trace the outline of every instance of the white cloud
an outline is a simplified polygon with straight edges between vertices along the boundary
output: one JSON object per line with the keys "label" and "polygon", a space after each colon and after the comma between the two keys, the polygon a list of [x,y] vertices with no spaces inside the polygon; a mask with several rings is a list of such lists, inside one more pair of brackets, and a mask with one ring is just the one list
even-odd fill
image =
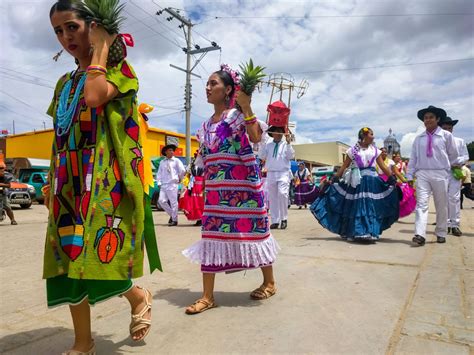
{"label": "white cloud", "polygon": [[[185,44],[176,20],[167,23],[164,15],[156,17],[157,5],[184,9],[183,15],[192,16],[200,24],[194,27],[193,41],[203,47],[211,44],[200,35],[218,43],[223,50],[209,53],[195,70],[203,79],[193,79],[192,128],[193,133],[200,123],[212,114],[212,107],[205,101],[204,84],[208,75],[219,68],[220,61],[235,66],[251,57],[256,63],[266,66],[268,72],[293,72],[296,83],[305,77],[311,83],[307,94],[298,100],[293,94],[291,120],[298,122],[297,142],[316,142],[332,140],[355,143],[357,131],[364,125],[373,128],[379,144],[391,127],[400,139],[403,155],[409,155],[412,139],[421,125],[415,114],[420,108],[432,105],[444,107],[453,118],[461,120],[454,133],[468,140],[472,140],[474,104],[474,69],[471,61],[361,70],[317,72],[326,69],[339,69],[473,57],[471,16],[346,17],[308,17],[326,15],[371,14],[472,13],[472,0],[430,1],[373,1],[369,0],[321,1],[232,0],[212,1],[194,0],[170,1],[126,0],[127,19],[123,31],[134,34],[136,46],[129,49],[129,58],[140,79],[139,100],[158,104],[150,117],[153,126],[184,132],[183,103],[185,74],[169,67],[170,62],[184,68],[186,57],[179,47]],[[0,63],[1,90],[9,94],[0,93],[1,128],[10,128],[14,118],[18,132],[41,128],[44,120],[51,126],[50,120],[44,114],[52,95],[52,89],[43,86],[53,86],[59,76],[74,67],[72,58],[63,53],[57,64],[50,59],[60,48],[49,25],[48,12],[53,0],[4,0],[0,4],[2,21]],[[269,102],[270,90],[266,87],[253,96],[253,109],[261,119],[266,117],[266,107]],[[215,16],[237,16],[242,18],[215,19]],[[306,18],[267,18],[289,16]],[[20,78],[27,78],[36,84],[28,83]],[[24,77],[26,73],[41,78]]]}
{"label": "white cloud", "polygon": [[403,157],[410,157],[411,152],[413,143],[417,135],[421,134],[425,129],[423,125],[421,125],[417,128],[416,132],[412,132],[404,134],[400,141],[401,151]]}

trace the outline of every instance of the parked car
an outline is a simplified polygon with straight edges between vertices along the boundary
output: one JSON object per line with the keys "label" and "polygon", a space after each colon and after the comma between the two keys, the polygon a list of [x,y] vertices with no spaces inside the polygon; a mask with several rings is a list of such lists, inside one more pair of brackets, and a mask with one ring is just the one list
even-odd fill
{"label": "parked car", "polygon": [[340,167],[338,166],[324,166],[322,167],[315,167],[312,169],[312,173],[314,184],[318,187],[319,187],[322,177],[326,176],[328,180],[335,174]]}
{"label": "parked car", "polygon": [[36,196],[35,188],[32,186],[27,184],[21,183],[16,179],[10,183],[10,188],[7,189],[7,197],[11,205],[19,204],[22,209],[30,208],[32,204],[32,201]]}
{"label": "parked car", "polygon": [[44,204],[44,197],[41,188],[46,184],[47,180],[47,171],[34,169],[21,169],[19,173],[19,181],[26,184],[33,186],[35,190],[36,199],[40,204]]}

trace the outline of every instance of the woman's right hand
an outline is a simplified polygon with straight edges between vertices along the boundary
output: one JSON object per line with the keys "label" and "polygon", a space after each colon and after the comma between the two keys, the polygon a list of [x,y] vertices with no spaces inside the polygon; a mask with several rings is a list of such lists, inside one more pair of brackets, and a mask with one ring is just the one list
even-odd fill
{"label": "woman's right hand", "polygon": [[44,204],[49,210],[50,189],[51,190],[50,186],[49,184],[45,184],[41,189],[42,192],[44,197]]}

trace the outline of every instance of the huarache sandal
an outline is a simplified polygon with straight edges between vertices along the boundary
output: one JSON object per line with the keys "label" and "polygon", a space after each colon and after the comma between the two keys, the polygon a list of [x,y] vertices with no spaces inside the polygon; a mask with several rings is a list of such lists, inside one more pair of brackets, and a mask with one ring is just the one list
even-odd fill
{"label": "huarache sandal", "polygon": [[275,295],[276,291],[276,287],[270,288],[271,287],[266,287],[262,284],[260,287],[252,291],[250,295],[251,299],[256,300],[263,300]]}
{"label": "huarache sandal", "polygon": [[94,343],[93,341],[92,346],[87,352],[83,352],[75,350],[72,349],[62,353],[62,355],[96,355],[96,348]]}
{"label": "huarache sandal", "polygon": [[[130,335],[134,341],[140,341],[144,339],[148,334],[150,330],[151,326],[151,318],[149,319],[143,318],[149,311],[151,317],[151,309],[152,305],[151,303],[152,297],[150,291],[144,288],[137,286],[138,288],[143,290],[145,299],[145,305],[140,312],[136,313],[137,314],[132,314],[130,326]],[[141,337],[137,339],[133,339],[133,335],[143,329],[146,329],[145,333]]]}
{"label": "huarache sandal", "polygon": [[[214,308],[218,306],[212,301],[210,302],[204,299],[199,299],[190,306],[186,308],[185,313],[189,315],[191,315],[201,313],[212,308]],[[197,307],[199,304],[205,306],[201,308]]]}

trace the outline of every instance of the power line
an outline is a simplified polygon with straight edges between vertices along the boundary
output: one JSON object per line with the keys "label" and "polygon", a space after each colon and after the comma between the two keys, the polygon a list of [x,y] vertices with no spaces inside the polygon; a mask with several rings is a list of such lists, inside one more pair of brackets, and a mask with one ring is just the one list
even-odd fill
{"label": "power line", "polygon": [[[181,47],[176,43],[171,40],[167,37],[165,36],[161,33],[155,30],[154,28],[143,22],[142,23],[143,25],[147,27],[158,35],[160,36],[167,41],[177,47],[181,49]],[[126,12],[131,16],[136,19],[139,20],[136,16],[130,13],[129,11],[125,10],[124,11]]]}
{"label": "power line", "polygon": [[46,116],[48,115],[44,112],[42,112],[35,107],[20,99],[2,90],[0,90],[0,92],[9,97],[21,103],[26,106],[31,108],[37,112],[41,113],[41,114]]}
{"label": "power line", "polygon": [[299,16],[222,16],[202,15],[208,17],[214,17],[214,19],[278,19],[282,20],[291,19],[300,19],[323,18],[360,18],[383,17],[407,17],[426,16],[424,17],[433,16],[473,16],[474,13],[446,13],[430,14],[416,13],[414,14],[379,14],[345,15],[321,15]]}
{"label": "power line", "polygon": [[442,63],[447,63],[465,61],[474,60],[472,56],[471,58],[467,58],[447,60],[434,61],[420,62],[407,63],[393,64],[373,66],[363,67],[355,67],[349,68],[335,69],[313,70],[311,71],[295,72],[291,74],[309,74],[318,73],[331,72],[346,71],[359,70],[372,69],[385,68],[400,67],[407,66],[422,65]]}
{"label": "power line", "polygon": [[43,87],[51,89],[54,89],[54,86],[39,83],[30,79],[20,78],[9,75],[4,73],[0,73],[0,75],[3,75],[5,79],[10,80],[18,81],[24,83],[26,83]]}
{"label": "power line", "polygon": [[174,29],[172,27],[168,26],[157,18],[156,15],[151,14],[133,1],[131,0],[130,3],[141,10],[143,12],[147,14],[148,16],[149,17],[153,19],[158,23],[162,25],[163,27],[167,28],[168,31],[172,32],[178,36],[178,38],[183,39],[181,34]]}

